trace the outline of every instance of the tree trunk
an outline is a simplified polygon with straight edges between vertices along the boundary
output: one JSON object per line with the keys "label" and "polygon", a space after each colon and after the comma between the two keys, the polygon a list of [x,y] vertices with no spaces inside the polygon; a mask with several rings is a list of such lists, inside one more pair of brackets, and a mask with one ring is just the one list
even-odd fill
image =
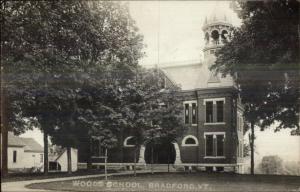
{"label": "tree trunk", "polygon": [[170,161],[169,163],[170,157],[170,150],[171,150],[169,145],[168,144],[168,149],[167,154],[168,152],[167,156],[168,168],[168,174],[170,171]]}
{"label": "tree trunk", "polygon": [[135,146],[134,155],[134,175],[136,178],[136,158],[137,149],[136,145],[137,147],[137,143]]}
{"label": "tree trunk", "polygon": [[255,123],[251,122],[251,138],[250,136],[251,140],[250,142],[251,158],[251,174],[254,175],[254,140],[255,136],[254,129],[254,124]]}
{"label": "tree trunk", "polygon": [[48,135],[46,131],[45,130],[43,135],[44,149],[44,174],[47,175],[48,175]]}
{"label": "tree trunk", "polygon": [[0,76],[1,80],[0,83],[1,83],[0,87],[1,91],[0,102],[0,113],[1,131],[0,129],[1,135],[1,175],[2,177],[7,175],[8,173],[8,156],[7,152],[8,144],[8,132],[9,128],[7,115],[8,111],[7,110],[8,102],[8,98],[6,92],[4,88],[5,86],[5,78],[3,78],[5,74],[5,68],[3,67],[1,67]]}
{"label": "tree trunk", "polygon": [[72,174],[72,166],[71,151],[71,147],[67,147],[67,158],[68,170],[68,174]]}
{"label": "tree trunk", "polygon": [[5,126],[4,124],[1,128],[1,177],[5,177],[8,173],[8,168],[7,164],[8,166],[7,156],[8,140],[8,132],[6,128],[4,128]]}
{"label": "tree trunk", "polygon": [[153,157],[154,153],[153,155],[154,148],[153,150],[154,146],[152,146],[151,149],[151,173],[154,174],[153,170],[154,156]]}
{"label": "tree trunk", "polygon": [[92,156],[91,151],[91,146],[92,144],[90,138],[88,144],[87,159],[87,168],[88,170],[92,169],[92,161],[91,154]]}

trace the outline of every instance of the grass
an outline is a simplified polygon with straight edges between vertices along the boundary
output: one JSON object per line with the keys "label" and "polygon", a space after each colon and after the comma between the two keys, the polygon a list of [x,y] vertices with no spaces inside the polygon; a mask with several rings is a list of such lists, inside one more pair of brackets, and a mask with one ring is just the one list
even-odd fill
{"label": "grass", "polygon": [[[23,181],[28,180],[45,179],[61,177],[66,177],[79,176],[96,174],[100,174],[104,173],[104,170],[78,170],[78,171],[71,173],[73,174],[69,174],[66,172],[49,172],[48,175],[44,175],[44,173],[10,173],[6,176],[5,177],[1,177],[1,182],[6,182]],[[109,173],[115,172],[117,171],[112,170],[108,170]]]}
{"label": "grass", "polygon": [[32,184],[26,187],[33,189],[44,189],[66,191],[229,191],[231,192],[240,191],[244,192],[249,191],[291,191],[300,192],[300,177],[294,176],[257,175],[254,176],[250,175],[243,175],[219,173],[158,173],[154,174],[141,174],[136,177],[130,176],[119,176],[111,177],[108,181],[104,181],[103,177],[77,180],[55,182]]}

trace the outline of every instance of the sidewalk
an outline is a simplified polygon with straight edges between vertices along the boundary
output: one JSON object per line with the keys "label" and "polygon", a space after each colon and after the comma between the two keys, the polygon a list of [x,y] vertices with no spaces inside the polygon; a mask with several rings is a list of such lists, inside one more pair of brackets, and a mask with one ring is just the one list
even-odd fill
{"label": "sidewalk", "polygon": [[[99,177],[103,177],[106,175],[102,174],[98,174],[96,175],[87,175],[83,176],[65,177],[57,178],[43,179],[31,180],[23,181],[9,182],[1,183],[1,191],[6,192],[12,192],[12,191],[16,192],[33,191],[38,192],[36,191],[43,192],[54,192],[50,190],[32,189],[31,189],[24,187],[30,184],[37,183],[43,183],[48,182],[63,181],[79,179],[92,178]],[[133,171],[126,171],[125,172],[115,173],[111,173],[107,175],[109,176],[130,175],[134,174],[133,173]],[[152,172],[148,170],[143,170],[141,171],[137,171],[137,174],[142,173],[148,173]]]}

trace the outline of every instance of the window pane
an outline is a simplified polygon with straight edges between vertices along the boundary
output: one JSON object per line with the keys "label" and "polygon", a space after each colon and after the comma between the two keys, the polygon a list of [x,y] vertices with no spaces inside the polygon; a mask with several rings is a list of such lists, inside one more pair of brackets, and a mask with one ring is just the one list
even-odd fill
{"label": "window pane", "polygon": [[213,156],[213,135],[206,135],[206,156]]}
{"label": "window pane", "polygon": [[196,103],[192,103],[192,124],[197,124],[197,108]]}
{"label": "window pane", "polygon": [[216,102],[217,106],[217,122],[224,122],[224,116],[223,118],[224,114],[223,116],[224,108],[224,101],[218,101]]}
{"label": "window pane", "polygon": [[13,162],[16,163],[17,159],[17,151],[13,151]]}
{"label": "window pane", "polygon": [[186,138],[185,144],[196,144],[196,141],[192,138],[188,138],[187,140]]}
{"label": "window pane", "polygon": [[213,102],[212,101],[210,102],[206,102],[206,122],[213,122]]}
{"label": "window pane", "polygon": [[185,104],[185,123],[188,124],[189,124],[189,104]]}
{"label": "window pane", "polygon": [[224,135],[217,135],[217,156],[224,156]]}

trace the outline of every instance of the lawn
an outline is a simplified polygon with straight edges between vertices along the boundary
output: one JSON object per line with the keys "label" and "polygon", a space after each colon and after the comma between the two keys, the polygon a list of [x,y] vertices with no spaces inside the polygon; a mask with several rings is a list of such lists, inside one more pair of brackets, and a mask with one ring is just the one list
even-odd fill
{"label": "lawn", "polygon": [[[1,177],[1,182],[7,182],[22,181],[27,180],[44,179],[62,177],[66,177],[79,176],[97,174],[101,174],[105,172],[102,170],[78,170],[78,171],[71,173],[73,174],[69,174],[66,172],[49,172],[48,175],[44,175],[44,173],[10,173],[5,177]],[[114,170],[108,170],[109,173],[113,173],[117,171]]]}
{"label": "lawn", "polygon": [[282,176],[260,175],[253,176],[249,175],[240,175],[220,173],[158,173],[154,174],[141,174],[136,177],[130,176],[119,176],[111,177],[108,181],[104,181],[102,177],[90,179],[86,179],[66,181],[32,184],[26,187],[34,189],[43,189],[73,191],[231,191],[229,192],[238,191],[294,191],[300,192],[300,177],[294,176]]}

